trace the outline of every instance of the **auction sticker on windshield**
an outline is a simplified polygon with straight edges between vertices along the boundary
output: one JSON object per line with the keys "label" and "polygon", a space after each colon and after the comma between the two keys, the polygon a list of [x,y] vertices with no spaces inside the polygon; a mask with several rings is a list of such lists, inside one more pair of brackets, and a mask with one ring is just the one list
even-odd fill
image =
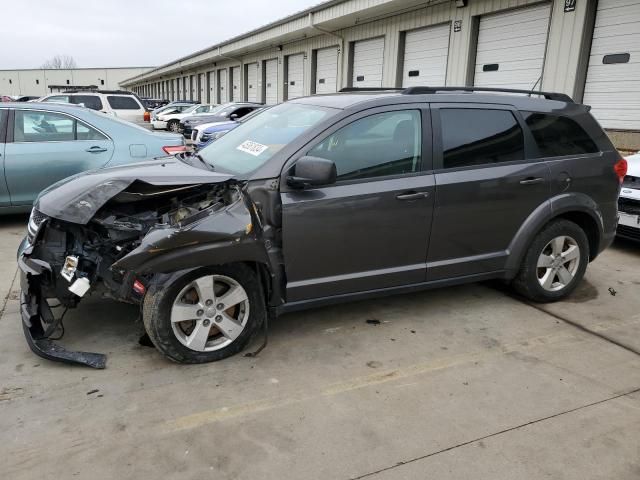
{"label": "auction sticker on windshield", "polygon": [[269,147],[250,140],[243,141],[243,143],[236,147],[236,149],[252,155],[254,156],[258,156],[262,153],[269,148]]}

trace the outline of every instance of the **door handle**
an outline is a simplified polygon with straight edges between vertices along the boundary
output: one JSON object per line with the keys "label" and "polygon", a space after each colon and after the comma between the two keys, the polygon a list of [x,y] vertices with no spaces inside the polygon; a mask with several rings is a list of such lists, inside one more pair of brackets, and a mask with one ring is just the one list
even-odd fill
{"label": "door handle", "polygon": [[406,192],[408,193],[398,194],[395,199],[408,201],[409,200],[415,200],[427,198],[429,196],[429,192]]}
{"label": "door handle", "polygon": [[525,179],[524,179],[519,182],[522,185],[533,185],[542,183],[545,181],[544,178],[539,177],[533,178],[535,177],[530,177]]}
{"label": "door handle", "polygon": [[85,150],[86,152],[91,153],[97,153],[106,152],[107,150],[107,148],[97,146],[93,146]]}

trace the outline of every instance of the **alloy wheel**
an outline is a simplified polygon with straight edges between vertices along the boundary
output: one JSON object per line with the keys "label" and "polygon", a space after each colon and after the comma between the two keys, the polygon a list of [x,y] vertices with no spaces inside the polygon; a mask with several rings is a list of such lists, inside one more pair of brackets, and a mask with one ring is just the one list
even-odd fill
{"label": "alloy wheel", "polygon": [[182,289],[174,301],[171,311],[171,323],[174,335],[183,345],[192,350],[202,352],[209,352],[221,349],[233,343],[243,331],[249,318],[249,300],[245,289],[235,280],[226,276],[213,274],[204,276],[194,280]]}
{"label": "alloy wheel", "polygon": [[538,259],[537,266],[537,275],[538,281],[544,290],[555,292],[561,290],[567,286],[575,278],[580,262],[580,249],[576,240],[569,236],[559,236],[552,239],[543,249]]}

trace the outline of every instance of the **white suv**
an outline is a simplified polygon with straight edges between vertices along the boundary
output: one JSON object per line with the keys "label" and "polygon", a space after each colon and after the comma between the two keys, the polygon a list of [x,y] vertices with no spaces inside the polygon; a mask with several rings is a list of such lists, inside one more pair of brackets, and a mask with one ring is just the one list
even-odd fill
{"label": "white suv", "polygon": [[39,99],[40,102],[70,103],[79,105],[108,114],[116,116],[119,118],[141,125],[148,124],[150,120],[150,114],[136,95],[130,92],[122,91],[96,90],[98,91],[85,91],[57,93],[48,95]]}

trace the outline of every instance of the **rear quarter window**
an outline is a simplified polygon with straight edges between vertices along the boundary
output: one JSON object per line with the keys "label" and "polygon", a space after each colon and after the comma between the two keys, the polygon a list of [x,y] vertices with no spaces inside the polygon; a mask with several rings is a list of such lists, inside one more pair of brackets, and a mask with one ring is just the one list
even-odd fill
{"label": "rear quarter window", "polygon": [[533,135],[538,147],[539,153],[539,157],[548,157],[565,156],[586,154],[600,152],[595,143],[578,123],[571,119],[566,117],[535,112],[531,112],[523,111],[522,114]]}
{"label": "rear quarter window", "polygon": [[127,96],[107,96],[107,100],[112,109],[117,110],[138,110],[143,108],[133,97]]}

